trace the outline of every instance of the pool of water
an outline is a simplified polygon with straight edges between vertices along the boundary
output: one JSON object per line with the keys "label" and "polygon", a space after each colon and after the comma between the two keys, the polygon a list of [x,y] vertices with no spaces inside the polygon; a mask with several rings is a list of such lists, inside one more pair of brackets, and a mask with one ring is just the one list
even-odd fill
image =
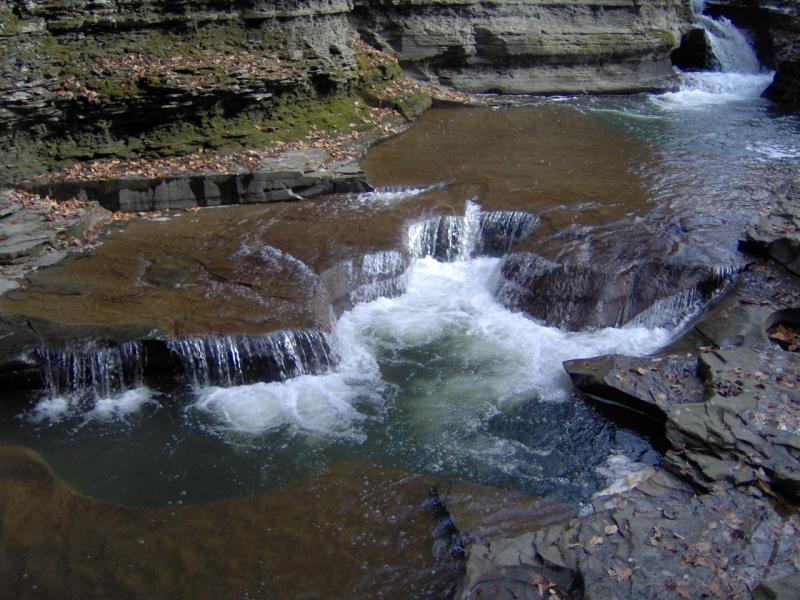
{"label": "pool of water", "polygon": [[[475,211],[522,211],[537,216],[539,225],[524,243],[553,256],[590,259],[598,246],[629,251],[633,232],[670,243],[696,261],[725,265],[737,260],[736,244],[742,227],[800,167],[800,118],[779,113],[756,93],[768,77],[707,74],[688,79],[682,91],[659,96],[583,97],[521,100],[509,108],[433,110],[407,133],[372,150],[365,164],[374,182],[393,190],[315,204],[305,222],[287,209],[236,207],[213,214],[241,214],[235,232],[248,247],[259,242],[259,210],[272,227],[287,219],[283,251],[303,277],[314,279],[337,258],[378,250],[402,267],[386,294],[365,294],[360,303],[332,312],[331,348],[339,359],[333,367],[276,382],[195,382],[168,376],[86,401],[37,391],[24,409],[5,414],[0,424],[3,443],[37,449],[59,477],[83,495],[140,509],[127,514],[180,526],[186,541],[195,523],[217,523],[222,515],[242,515],[241,530],[262,533],[273,561],[288,546],[298,559],[285,569],[308,568],[302,557],[336,546],[316,539],[313,531],[354,540],[349,589],[373,589],[383,572],[398,578],[384,590],[398,590],[419,575],[416,589],[444,594],[461,569],[428,493],[435,485],[424,477],[455,478],[581,504],[630,470],[658,464],[661,456],[647,438],[603,416],[573,393],[561,361],[615,352],[639,356],[659,350],[682,332],[680,327],[634,326],[569,333],[505,308],[494,296],[502,257],[483,255],[476,240],[455,239],[446,260],[420,252],[408,233],[435,214],[466,219]],[[83,498],[79,514],[102,515],[111,531],[125,531],[124,544],[139,535],[108,507]],[[421,560],[408,565],[385,548],[402,547],[409,530]],[[325,591],[332,570],[323,568],[311,588]],[[274,539],[263,512],[286,525]],[[306,524],[303,514],[324,505],[331,510]],[[359,500],[331,492],[339,486],[358,488]],[[405,507],[408,526],[396,527],[391,519]],[[274,578],[263,589],[279,589],[287,581]],[[378,500],[367,496],[376,487],[389,491]],[[73,496],[54,506],[78,506]],[[370,538],[378,521],[386,528]],[[220,220],[219,234],[232,228]],[[215,552],[231,551],[222,541]],[[329,229],[318,223],[329,214]]]}

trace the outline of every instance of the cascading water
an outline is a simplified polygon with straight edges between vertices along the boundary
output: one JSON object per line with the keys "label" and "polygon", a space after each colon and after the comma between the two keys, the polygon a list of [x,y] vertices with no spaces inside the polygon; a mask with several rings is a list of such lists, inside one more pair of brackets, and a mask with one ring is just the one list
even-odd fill
{"label": "cascading water", "polygon": [[40,355],[44,368],[44,381],[47,394],[37,405],[33,414],[34,421],[65,417],[81,413],[103,418],[113,417],[135,412],[149,401],[150,393],[143,385],[143,348],[137,341],[105,346],[94,343],[88,343],[79,347],[40,350]]}
{"label": "cascading water", "polygon": [[336,361],[327,335],[319,331],[287,330],[260,336],[227,336],[219,337],[209,336],[185,338],[168,341],[168,348],[179,356],[189,380],[195,387],[215,385],[229,386],[246,384],[260,379],[283,381],[292,377],[320,372],[332,367]]}
{"label": "cascading water", "polygon": [[533,233],[539,224],[539,218],[534,214],[522,211],[495,211],[483,212],[475,201],[467,201],[464,216],[439,216],[414,223],[408,227],[406,239],[407,247],[411,256],[415,258],[431,257],[447,262],[467,259],[472,256],[479,255],[501,256],[509,251],[513,245]]}
{"label": "cascading water", "polygon": [[[574,333],[541,324],[504,306],[495,298],[495,283],[502,256],[535,231],[540,219],[522,211],[483,211],[477,202],[469,201],[462,216],[442,216],[411,223],[406,230],[406,251],[379,251],[338,263],[323,283],[348,282],[352,306],[342,312],[330,337],[315,331],[288,331],[266,336],[184,338],[167,342],[168,349],[183,364],[187,382],[157,383],[153,407],[140,426],[149,432],[162,412],[173,414],[169,438],[153,460],[197,465],[196,493],[186,498],[195,501],[223,493],[217,486],[211,492],[199,483],[219,469],[220,452],[238,466],[235,477],[223,485],[238,492],[281,484],[308,468],[318,468],[332,459],[368,461],[395,466],[405,471],[437,473],[582,501],[609,483],[597,468],[612,453],[623,451],[634,461],[653,462],[648,444],[633,434],[620,434],[592,416],[590,408],[579,402],[570,402],[571,386],[561,361],[609,353],[644,354],[656,350],[671,339],[671,330],[640,325]],[[182,483],[160,480],[157,486],[174,494],[188,484],[182,475]],[[104,423],[82,429],[88,435],[111,425]],[[237,458],[244,447],[258,459]],[[124,427],[136,427],[137,420],[126,418]],[[146,458],[137,459],[148,474]]]}
{"label": "cascading water", "polygon": [[747,35],[732,24],[730,20],[724,17],[713,18],[703,13],[705,6],[702,0],[693,3],[696,21],[705,29],[718,70],[724,72],[749,73],[760,73],[762,69],[757,56]]}
{"label": "cascading water", "polygon": [[703,0],[693,0],[693,7],[697,23],[704,29],[713,54],[716,70],[708,72],[681,73],[681,88],[679,92],[664,94],[658,99],[664,106],[681,108],[716,104],[748,98],[759,97],[772,81],[774,74],[763,69],[747,34],[737,28],[726,17],[713,17],[703,14],[705,6]]}

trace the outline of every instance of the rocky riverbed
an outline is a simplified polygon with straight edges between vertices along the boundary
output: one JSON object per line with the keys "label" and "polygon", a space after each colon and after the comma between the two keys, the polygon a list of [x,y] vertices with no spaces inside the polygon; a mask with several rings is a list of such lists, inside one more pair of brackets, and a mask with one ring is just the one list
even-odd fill
{"label": "rocky riverbed", "polygon": [[[125,4],[0,0],[0,218],[0,433],[1,583],[14,597],[154,597],[168,590],[195,597],[572,598],[795,598],[800,587],[800,204],[798,120],[777,107],[796,107],[797,3],[770,0],[690,2],[394,1],[176,2],[137,0]],[[745,50],[743,71],[692,73],[673,70],[720,68],[725,39]],[[548,101],[499,93],[653,92],[660,95],[558,97]]]}
{"label": "rocky riverbed", "polygon": [[[614,410],[648,422],[654,435],[666,438],[665,470],[639,472],[628,491],[595,498],[594,514],[512,537],[500,536],[468,548],[467,577],[461,591],[462,598],[565,597],[642,598],[793,598],[800,584],[800,525],[796,512],[800,479],[800,409],[800,362],[796,353],[779,347],[791,341],[787,332],[769,335],[776,326],[794,327],[800,283],[792,271],[762,258],[744,276],[730,296],[696,324],[691,338],[672,351],[644,358],[613,356],[567,361],[564,366],[578,389],[591,401],[612,405]],[[742,236],[743,246],[766,253],[793,246],[797,240],[796,218],[800,211],[795,185],[789,185],[769,213]],[[790,263],[797,255],[780,252],[779,261]]]}

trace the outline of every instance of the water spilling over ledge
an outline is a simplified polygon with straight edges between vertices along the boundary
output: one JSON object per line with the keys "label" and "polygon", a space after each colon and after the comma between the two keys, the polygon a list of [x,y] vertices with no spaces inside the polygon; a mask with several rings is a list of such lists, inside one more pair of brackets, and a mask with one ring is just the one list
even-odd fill
{"label": "water spilling over ledge", "polygon": [[287,330],[261,336],[194,337],[167,341],[167,347],[179,356],[189,380],[195,386],[221,385],[225,386],[240,385],[258,380],[281,381],[302,375],[318,373],[331,368],[336,362],[328,336],[322,332]]}
{"label": "water spilling over ledge", "polygon": [[[265,540],[271,521],[310,523],[308,507],[348,507],[334,516],[361,545],[353,555],[377,557],[370,544],[405,544],[404,539],[373,535],[376,523],[359,520],[365,515],[397,532],[408,505],[395,481],[354,465],[369,462],[412,472],[459,478],[585,504],[598,492],[663,460],[649,440],[576,399],[561,361],[610,353],[645,355],[670,342],[686,316],[702,310],[733,282],[740,268],[731,235],[743,213],[758,205],[772,182],[763,162],[705,155],[689,142],[679,153],[667,142],[683,121],[651,99],[584,98],[561,101],[585,112],[557,108],[433,113],[421,129],[444,137],[430,155],[449,153],[448,136],[474,154],[510,146],[509,155],[481,156],[462,179],[451,163],[424,175],[426,181],[408,181],[415,186],[305,203],[185,213],[165,222],[133,222],[94,257],[79,261],[58,275],[70,295],[51,295],[57,276],[43,274],[12,303],[15,310],[58,307],[53,316],[75,319],[81,301],[103,319],[128,302],[137,324],[152,325],[150,309],[165,299],[169,308],[141,344],[142,377],[127,373],[120,382],[92,391],[91,377],[86,377],[85,404],[37,422],[9,418],[3,430],[4,440],[39,448],[55,469],[84,494],[131,506],[164,507],[180,516],[218,499],[219,511],[248,500],[277,511],[256,510],[250,528]],[[547,324],[566,302],[553,302],[540,320],[497,293],[509,264],[536,270],[544,261],[562,271],[552,287],[570,294],[587,282],[604,282],[574,311],[610,319],[576,332]],[[350,496],[330,495],[336,484],[281,502],[260,504],[262,495],[302,488],[319,473],[331,472],[334,481],[358,483]],[[611,131],[615,118],[639,135],[665,144],[658,152]],[[425,520],[437,533],[434,542],[425,532],[424,553],[447,550],[450,530]],[[342,549],[333,529],[330,542],[311,536],[314,548]],[[526,136],[541,128],[542,136],[525,145],[513,135],[515,122]],[[50,331],[37,313],[28,329],[43,335]],[[384,505],[370,493],[380,487],[398,501]],[[105,271],[119,273],[111,286],[97,285]],[[536,285],[526,293],[543,298],[550,289]],[[382,153],[409,142],[404,137],[381,147]],[[368,578],[387,573],[370,561]],[[474,138],[462,135],[477,123]],[[630,275],[617,277],[614,264]],[[128,297],[118,293],[124,279]]]}

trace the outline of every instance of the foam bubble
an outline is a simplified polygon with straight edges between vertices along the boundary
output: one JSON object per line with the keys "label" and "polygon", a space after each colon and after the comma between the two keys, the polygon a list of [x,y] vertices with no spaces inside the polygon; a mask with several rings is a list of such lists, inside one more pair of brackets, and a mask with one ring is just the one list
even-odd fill
{"label": "foam bubble", "polygon": [[211,387],[200,390],[196,401],[191,408],[205,413],[214,419],[216,429],[252,434],[258,434],[286,427],[298,431],[334,437],[344,437],[356,442],[362,442],[366,439],[357,427],[369,417],[354,406],[363,396],[359,386],[347,381],[343,374],[329,374],[318,376],[302,376],[283,382],[262,383],[228,388]]}
{"label": "foam bubble", "polygon": [[595,498],[616,495],[634,488],[642,481],[651,476],[654,472],[653,468],[645,464],[637,462],[622,454],[611,454],[603,465],[596,470],[607,479],[608,486],[594,495]]}
{"label": "foam bubble", "polygon": [[147,387],[140,387],[135,389],[129,390],[115,396],[96,400],[94,407],[87,415],[87,418],[108,421],[122,419],[141,411],[143,407],[153,403],[153,393]]}
{"label": "foam bubble", "polygon": [[39,401],[29,414],[30,420],[35,423],[52,422],[57,422],[71,415],[72,411],[69,401],[63,396],[49,398],[44,398]]}

